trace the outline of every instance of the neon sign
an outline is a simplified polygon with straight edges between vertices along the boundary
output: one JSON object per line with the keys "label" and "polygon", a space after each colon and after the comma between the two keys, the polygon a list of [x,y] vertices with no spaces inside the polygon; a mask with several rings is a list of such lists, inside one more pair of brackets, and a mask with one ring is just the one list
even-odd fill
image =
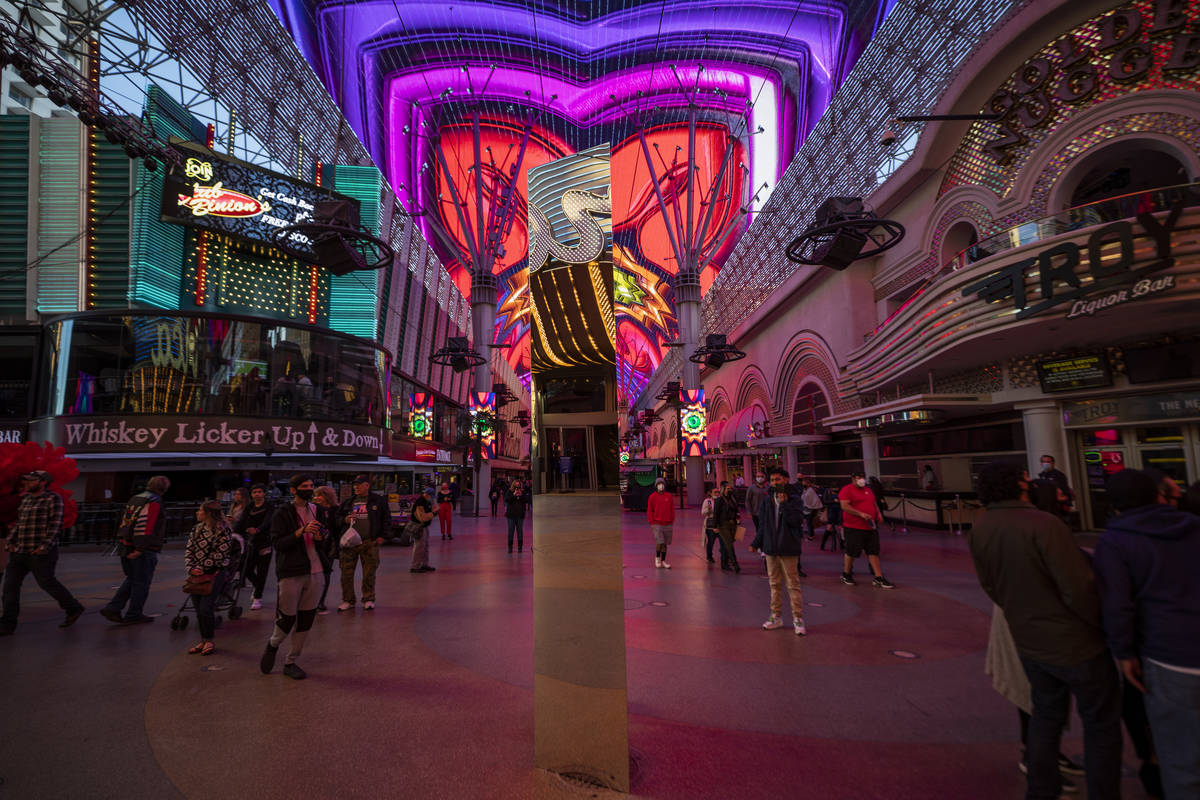
{"label": "neon sign", "polygon": [[224,188],[221,182],[209,186],[194,183],[192,196],[178,194],[178,204],[190,210],[194,216],[202,216],[212,214],[217,216],[243,218],[256,216],[272,209],[271,207],[259,198],[254,198],[240,192]]}
{"label": "neon sign", "polygon": [[412,437],[418,439],[431,440],[433,436],[433,394],[424,393],[413,393],[409,395],[409,432]]}
{"label": "neon sign", "polygon": [[680,389],[681,408],[680,413],[680,426],[683,456],[704,456],[707,452],[707,445],[706,441],[707,431],[706,413],[704,405],[704,388],[698,389]]}
{"label": "neon sign", "polygon": [[495,416],[495,392],[476,392],[472,391],[469,395],[469,411],[472,421],[472,435],[479,437],[481,459],[487,460],[495,457],[495,430],[490,420]]}

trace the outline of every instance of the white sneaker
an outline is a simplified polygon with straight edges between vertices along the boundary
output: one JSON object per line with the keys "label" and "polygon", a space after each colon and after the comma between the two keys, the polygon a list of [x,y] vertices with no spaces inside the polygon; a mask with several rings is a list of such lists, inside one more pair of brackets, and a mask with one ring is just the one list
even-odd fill
{"label": "white sneaker", "polygon": [[665,559],[661,560],[661,568],[666,569],[671,569],[671,564],[667,563]]}
{"label": "white sneaker", "polygon": [[799,621],[794,621],[794,631],[797,636],[802,636],[806,635],[806,628],[803,619]]}
{"label": "white sneaker", "polygon": [[372,601],[368,601],[364,603],[364,610],[371,610],[375,609],[375,603]]}
{"label": "white sneaker", "polygon": [[780,617],[773,616],[761,625],[764,630],[772,630],[782,628],[782,622]]}
{"label": "white sneaker", "polygon": [[337,608],[338,613],[347,611],[353,608],[353,604],[346,602],[342,602]]}
{"label": "white sneaker", "polygon": [[261,599],[253,599],[253,600],[250,606],[250,610],[258,610],[262,608],[263,604]]}
{"label": "white sneaker", "polygon": [[657,557],[655,559],[655,567],[659,569],[663,568],[663,562],[661,558]]}

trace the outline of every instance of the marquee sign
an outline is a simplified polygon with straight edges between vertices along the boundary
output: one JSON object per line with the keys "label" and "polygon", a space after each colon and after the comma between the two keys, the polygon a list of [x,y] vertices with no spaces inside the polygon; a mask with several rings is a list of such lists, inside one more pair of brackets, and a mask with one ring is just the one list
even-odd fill
{"label": "marquee sign", "polygon": [[1156,70],[1166,78],[1200,69],[1200,35],[1190,28],[1189,10],[1181,0],[1157,0],[1145,16],[1140,8],[1120,8],[1064,36],[1037,55],[1025,62],[989,100],[985,110],[1001,115],[996,125],[1001,135],[983,144],[983,150],[1002,165],[1011,162],[1017,149],[1028,142],[1027,133],[1053,124],[1058,108],[1083,105],[1112,84],[1121,85],[1141,82]]}
{"label": "marquee sign", "polygon": [[707,432],[706,413],[704,403],[704,389],[681,389],[680,394],[681,409],[680,414],[680,424],[683,456],[704,456],[707,452]]}
{"label": "marquee sign", "polygon": [[377,456],[382,451],[384,440],[381,429],[373,426],[311,421],[283,422],[271,419],[232,417],[207,418],[194,416],[131,415],[119,416],[57,417],[32,421],[30,425],[31,440],[47,440],[65,448],[68,453],[144,453],[148,455],[159,453],[301,454],[308,455],[346,454]]}
{"label": "marquee sign", "polygon": [[480,450],[482,459],[489,460],[495,458],[495,433],[492,423],[487,419],[495,417],[495,392],[477,392],[471,391],[469,395],[469,412],[472,422],[472,436],[480,436]]}
{"label": "marquee sign", "polygon": [[[1071,303],[1066,317],[1090,316],[1100,309],[1164,291],[1174,286],[1173,276],[1149,277],[1173,266],[1172,238],[1184,206],[1182,202],[1160,219],[1149,213],[1138,214],[1136,220],[1143,230],[1137,235],[1131,221],[1123,220],[1100,227],[1091,234],[1084,245],[1069,241],[1050,246],[1032,257],[1011,263],[962,289],[963,297],[975,295],[986,302],[1011,301],[1018,320]],[[1135,255],[1135,239],[1148,238],[1153,242],[1155,258],[1147,262],[1139,262]],[[1039,281],[1032,287],[1027,286],[1027,274],[1036,267]]]}
{"label": "marquee sign", "polygon": [[409,398],[409,432],[411,437],[417,439],[431,440],[433,436],[433,411],[434,399],[432,393],[410,393]]}
{"label": "marquee sign", "polygon": [[[312,218],[317,203],[336,199],[358,206],[358,201],[331,191],[212,151],[198,144],[172,139],[169,148],[177,153],[181,165],[164,178],[161,221],[207,230],[270,246],[275,244],[274,234],[277,230]],[[309,240],[300,233],[292,233],[291,241],[301,252],[312,249]]]}

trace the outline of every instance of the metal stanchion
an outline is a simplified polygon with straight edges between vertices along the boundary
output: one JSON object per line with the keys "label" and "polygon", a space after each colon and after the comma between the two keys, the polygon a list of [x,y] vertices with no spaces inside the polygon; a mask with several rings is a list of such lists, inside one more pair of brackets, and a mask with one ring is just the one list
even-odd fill
{"label": "metal stanchion", "polygon": [[906,500],[905,496],[902,492],[900,495],[900,499],[902,522],[900,533],[908,533]]}
{"label": "metal stanchion", "polygon": [[957,523],[956,532],[955,530],[957,536],[962,536],[963,532],[962,523],[962,517],[963,511],[961,497],[956,492],[955,497],[955,515]]}

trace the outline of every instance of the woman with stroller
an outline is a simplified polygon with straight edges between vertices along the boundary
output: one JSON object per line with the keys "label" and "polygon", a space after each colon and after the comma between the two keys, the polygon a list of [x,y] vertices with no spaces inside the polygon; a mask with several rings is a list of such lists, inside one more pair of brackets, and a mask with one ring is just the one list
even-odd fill
{"label": "woman with stroller", "polygon": [[188,650],[189,654],[212,655],[215,650],[214,640],[215,624],[215,606],[224,589],[228,579],[227,570],[234,556],[233,537],[220,503],[214,500],[203,504],[196,514],[197,522],[190,532],[185,551],[185,566],[191,576],[213,575],[210,594],[192,595],[199,629],[202,641]]}

